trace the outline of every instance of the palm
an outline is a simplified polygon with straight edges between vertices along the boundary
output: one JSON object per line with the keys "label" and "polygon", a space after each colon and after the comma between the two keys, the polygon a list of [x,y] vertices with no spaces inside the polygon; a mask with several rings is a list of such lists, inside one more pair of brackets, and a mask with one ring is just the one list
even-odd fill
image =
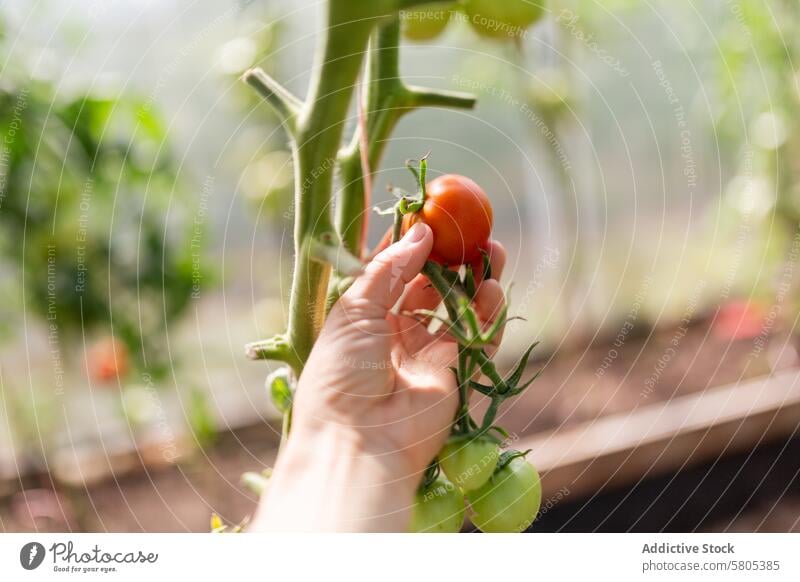
{"label": "palm", "polygon": [[[402,299],[388,316],[368,302],[344,300],[335,306],[306,366],[306,371],[312,371],[316,390],[304,390],[305,373],[301,379],[297,405],[320,422],[331,422],[351,428],[377,453],[402,458],[411,472],[421,472],[441,448],[449,434],[458,403],[456,383],[451,368],[456,363],[457,345],[447,333],[431,334],[426,323],[408,315],[417,309],[434,309],[441,299],[424,276],[418,275],[407,285]],[[485,322],[492,321],[503,304],[503,293],[497,281],[489,280],[480,286],[475,299],[476,311]],[[492,251],[493,272],[498,277],[505,261],[505,251],[495,242]]]}
{"label": "palm", "polygon": [[[422,470],[438,451],[448,434],[457,405],[455,380],[450,369],[456,358],[456,344],[447,336],[430,334],[423,323],[401,314],[377,319],[366,318],[358,313],[358,307],[345,305],[333,312],[306,366],[306,370],[314,370],[315,385],[320,377],[325,379],[311,403],[310,391],[304,388],[305,375],[301,378],[297,405],[307,411],[312,410],[316,420],[355,428],[362,438],[385,453],[404,456],[409,466]],[[421,277],[412,283],[403,302],[403,310],[419,308],[420,301],[435,302],[436,298]]]}

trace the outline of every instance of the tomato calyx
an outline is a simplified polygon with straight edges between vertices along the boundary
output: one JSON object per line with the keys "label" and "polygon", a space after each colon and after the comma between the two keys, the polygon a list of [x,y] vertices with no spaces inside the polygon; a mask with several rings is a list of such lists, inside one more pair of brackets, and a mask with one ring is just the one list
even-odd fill
{"label": "tomato calyx", "polygon": [[424,474],[418,490],[421,491],[430,487],[439,477],[441,473],[441,469],[437,459],[434,459],[427,468]]}
{"label": "tomato calyx", "polygon": [[505,451],[501,454],[496,467],[495,472],[496,473],[507,467],[514,459],[521,458],[525,459],[532,449],[527,449],[526,451],[522,451],[510,450]]}
{"label": "tomato calyx", "polygon": [[418,161],[419,169],[414,167],[415,160],[407,160],[405,166],[412,173],[419,187],[419,193],[417,198],[409,204],[407,211],[403,213],[415,213],[421,210],[427,198],[427,162],[430,152],[429,152]]}

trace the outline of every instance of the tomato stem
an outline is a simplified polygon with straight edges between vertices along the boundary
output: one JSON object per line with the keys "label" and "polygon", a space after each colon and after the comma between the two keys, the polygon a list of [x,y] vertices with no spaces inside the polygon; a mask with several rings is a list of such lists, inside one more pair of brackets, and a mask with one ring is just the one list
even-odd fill
{"label": "tomato stem", "polygon": [[427,154],[420,160],[419,169],[419,178],[420,200],[421,204],[424,205],[426,201],[427,195],[426,187],[427,173]]}
{"label": "tomato stem", "polygon": [[294,95],[260,68],[246,70],[241,79],[250,85],[273,107],[280,118],[284,128],[291,137],[296,132],[296,118],[302,106],[302,102]]}
{"label": "tomato stem", "polygon": [[458,366],[456,376],[459,392],[459,408],[456,417],[456,425],[462,433],[468,433],[470,429],[468,420],[469,412],[469,395],[468,391],[469,387],[468,380],[470,376],[468,371],[469,365],[469,353],[463,346],[459,346],[458,353]]}
{"label": "tomato stem", "polygon": [[393,244],[400,240],[402,231],[403,213],[399,203],[395,205],[394,219],[391,239],[391,243]]}

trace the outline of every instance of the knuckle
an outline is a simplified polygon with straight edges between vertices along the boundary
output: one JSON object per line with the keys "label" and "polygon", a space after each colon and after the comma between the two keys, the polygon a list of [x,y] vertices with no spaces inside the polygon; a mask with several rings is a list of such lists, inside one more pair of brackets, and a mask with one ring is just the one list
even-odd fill
{"label": "knuckle", "polygon": [[392,270],[398,261],[394,253],[387,250],[379,254],[372,262],[372,267],[370,270],[375,273],[381,274],[386,271]]}
{"label": "knuckle", "polygon": [[371,318],[378,314],[382,314],[383,310],[372,300],[356,294],[346,294],[342,296],[337,304],[337,308],[345,320],[354,321]]}

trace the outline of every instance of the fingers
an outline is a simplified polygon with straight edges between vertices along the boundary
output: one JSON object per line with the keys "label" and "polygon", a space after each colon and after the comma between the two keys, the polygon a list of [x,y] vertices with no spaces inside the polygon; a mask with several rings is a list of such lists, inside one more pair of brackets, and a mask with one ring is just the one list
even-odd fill
{"label": "fingers", "polygon": [[498,241],[491,240],[488,251],[492,273],[492,279],[480,282],[474,300],[475,309],[479,317],[485,324],[490,325],[499,314],[505,304],[504,292],[498,282],[505,267],[507,254],[503,246]]}
{"label": "fingers", "polygon": [[364,271],[342,297],[340,301],[345,309],[358,308],[360,317],[373,318],[385,318],[389,310],[397,302],[407,283],[419,274],[431,250],[433,242],[432,232],[427,225],[419,223],[408,231],[402,239],[379,253],[366,267]]}
{"label": "fingers", "polygon": [[437,307],[442,298],[437,291],[431,284],[426,276],[420,274],[415,277],[407,287],[405,296],[404,296],[400,306],[400,311],[411,311],[421,309],[427,309],[431,310]]}
{"label": "fingers", "polygon": [[[483,328],[486,329],[500,316],[505,305],[505,297],[504,292],[500,284],[496,281],[492,279],[483,282],[480,286],[474,300],[474,304],[475,310],[478,316],[483,323]],[[503,334],[503,328],[494,338],[491,343],[491,350],[487,348],[487,352],[491,355],[499,345]]]}
{"label": "fingers", "polygon": [[417,318],[404,315],[404,313],[419,310],[433,310],[439,305],[441,298],[438,292],[424,275],[420,274],[416,276],[406,288],[406,292],[399,305],[399,314],[396,320],[397,331],[401,333],[403,345],[408,352],[413,354],[429,343],[433,337],[428,333],[428,320],[418,320]]}
{"label": "fingers", "polygon": [[507,253],[502,244],[495,240],[491,240],[487,250],[489,257],[490,264],[492,272],[492,279],[500,281],[507,259]]}
{"label": "fingers", "polygon": [[371,260],[375,258],[379,253],[387,248],[391,244],[392,234],[393,229],[391,226],[384,234],[380,241],[376,246],[371,252],[369,258]]}
{"label": "fingers", "polygon": [[[409,285],[399,307],[400,316],[397,323],[398,330],[403,334],[404,345],[410,353],[414,353],[442,334],[429,334],[427,330],[427,320],[421,320],[401,314],[418,310],[433,310],[439,305],[441,298],[425,276],[420,274],[415,277]],[[495,279],[500,279],[506,263],[507,254],[501,243],[491,240],[487,251],[492,269],[492,280],[480,283],[474,300],[477,314],[487,327],[494,321],[505,303],[502,289]],[[502,336],[502,331],[493,342],[494,349],[498,345]]]}
{"label": "fingers", "polygon": [[[489,245],[488,253],[492,272],[492,279],[481,282],[477,290],[474,300],[474,304],[477,315],[484,324],[484,329],[490,326],[501,313],[506,302],[504,292],[501,286],[498,282],[504,270],[507,258],[507,254],[504,247],[499,242],[492,240]],[[487,347],[487,353],[491,356],[497,349],[502,339],[504,328],[493,338],[491,345]]]}
{"label": "fingers", "polygon": [[[408,286],[400,308],[401,311],[412,311],[420,309],[426,309],[431,310],[438,306],[441,298],[438,292],[433,288],[428,280],[426,276],[420,274],[414,278]],[[502,244],[496,241],[490,241],[488,251],[493,279],[499,280],[506,264],[507,254]]]}

